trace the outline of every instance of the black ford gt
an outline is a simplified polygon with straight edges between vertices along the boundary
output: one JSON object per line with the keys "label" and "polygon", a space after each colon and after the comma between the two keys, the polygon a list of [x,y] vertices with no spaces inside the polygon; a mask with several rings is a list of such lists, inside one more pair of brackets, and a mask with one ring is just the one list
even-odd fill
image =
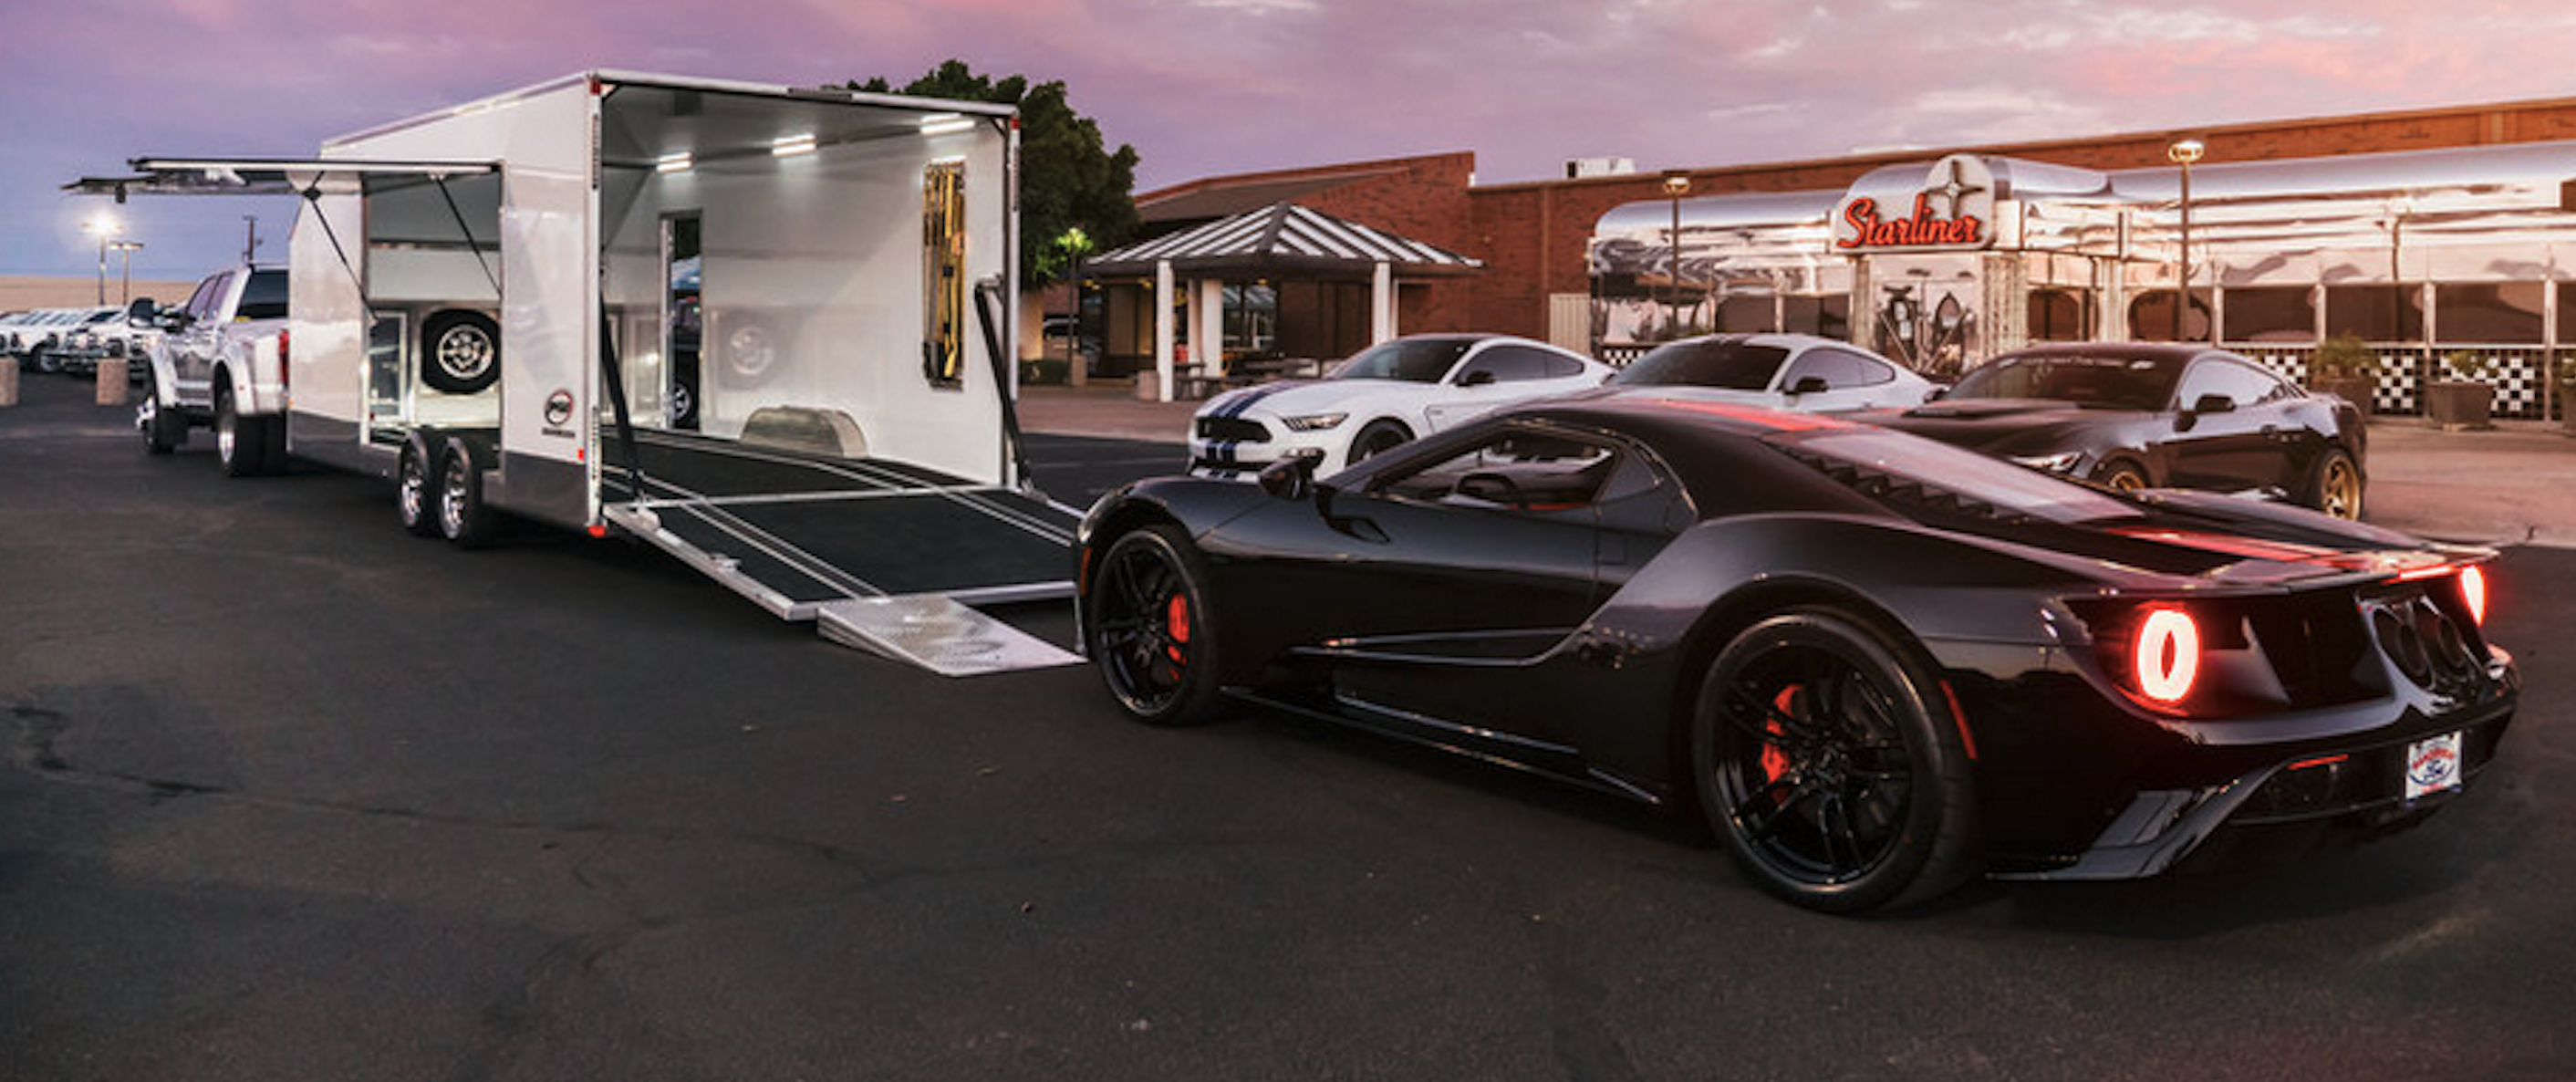
{"label": "black ford gt", "polygon": [[2117,496],[1910,435],[1818,417],[1632,392],[1517,407],[1317,481],[1299,459],[1266,469],[1261,486],[1170,477],[1108,494],[1087,516],[1076,551],[1086,649],[1124,709],[1154,724],[1198,722],[1232,698],[1344,722],[1704,815],[1754,880],[1798,904],[1842,912],[1929,898],[1972,875],[2129,879],[2247,839],[2304,844],[2409,826],[2455,795],[2492,757],[2517,702],[2516,669],[2481,633],[2490,551],[2447,547],[2294,508],[2179,491]]}
{"label": "black ford gt", "polygon": [[2309,393],[2233,353],[2198,346],[2128,343],[2071,343],[2040,346],[2005,354],[1968,371],[1941,400],[1910,409],[1859,414],[1855,419],[1915,433],[2054,473],[2086,478],[2120,489],[2175,487],[2231,492],[2274,491],[2339,518],[2358,519],[2362,508],[2367,430],[2356,406],[2334,395]]}

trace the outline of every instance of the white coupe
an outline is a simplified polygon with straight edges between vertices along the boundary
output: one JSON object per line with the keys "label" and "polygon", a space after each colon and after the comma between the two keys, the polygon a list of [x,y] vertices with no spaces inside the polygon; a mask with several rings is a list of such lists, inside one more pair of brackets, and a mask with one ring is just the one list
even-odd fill
{"label": "white coupe", "polygon": [[1191,472],[1204,476],[1243,477],[1284,458],[1320,452],[1315,474],[1324,476],[1412,439],[1453,426],[1498,407],[1526,399],[1599,387],[1614,371],[1589,357],[1535,340],[1494,334],[1426,334],[1396,338],[1359,352],[1322,379],[1275,382],[1231,391],[1208,400],[1195,414],[1191,432]]}
{"label": "white coupe", "polygon": [[1910,408],[1928,401],[1939,386],[1893,361],[1844,341],[1797,333],[1711,334],[1664,343],[1625,367],[1609,383],[1614,387],[1690,388],[1690,397],[1806,412],[1839,412],[1873,408]]}

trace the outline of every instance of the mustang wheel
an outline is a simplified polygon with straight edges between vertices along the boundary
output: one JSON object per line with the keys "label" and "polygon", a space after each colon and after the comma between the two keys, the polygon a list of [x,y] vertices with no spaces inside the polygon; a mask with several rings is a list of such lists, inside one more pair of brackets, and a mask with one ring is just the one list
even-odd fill
{"label": "mustang wheel", "polygon": [[1976,808],[1963,739],[1936,681],[1911,649],[1832,609],[1798,609],[1768,618],[1738,634],[1720,653],[1703,683],[1691,725],[1691,763],[1701,807],[1736,859],[1763,888],[1802,906],[1835,913],[1922,900],[1948,889],[1975,869]]}
{"label": "mustang wheel", "polygon": [[2361,514],[2364,482],[2359,468],[2342,449],[2329,449],[2315,462],[2302,503],[2339,519],[2358,520]]}
{"label": "mustang wheel", "polygon": [[1413,438],[1413,433],[1403,424],[1395,420],[1382,419],[1369,423],[1354,436],[1348,458],[1349,464],[1356,464],[1368,458],[1408,442]]}
{"label": "mustang wheel", "polygon": [[1138,719],[1157,725],[1186,725],[1208,720],[1218,700],[1217,644],[1206,601],[1206,576],[1202,561],[1187,536],[1171,526],[1157,525],[1125,534],[1108,548],[1085,598],[1086,647],[1119,703]]}
{"label": "mustang wheel", "polygon": [[2134,492],[2150,487],[2150,480],[2142,467],[2131,461],[2120,459],[2105,464],[2097,471],[2094,479],[2099,483],[2119,492]]}

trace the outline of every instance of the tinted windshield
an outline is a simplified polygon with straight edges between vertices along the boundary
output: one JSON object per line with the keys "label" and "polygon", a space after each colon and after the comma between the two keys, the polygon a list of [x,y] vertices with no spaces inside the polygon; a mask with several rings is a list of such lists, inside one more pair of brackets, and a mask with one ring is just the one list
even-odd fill
{"label": "tinted windshield", "polygon": [[1752,345],[1733,339],[1703,339],[1674,342],[1660,346],[1618,372],[1608,383],[1612,385],[1686,385],[1749,391],[1766,390],[1788,350],[1777,347]]}
{"label": "tinted windshield", "polygon": [[1354,356],[1331,376],[1337,379],[1385,379],[1426,383],[1439,381],[1477,340],[1440,338],[1436,339],[1399,339],[1380,344]]}
{"label": "tinted windshield", "polygon": [[2049,355],[1999,358],[1965,374],[1946,397],[1953,399],[2047,399],[2123,409],[2161,410],[2169,403],[2182,366],[2181,360],[2117,355]]}
{"label": "tinted windshield", "polygon": [[260,270],[251,275],[236,311],[237,318],[251,320],[286,318],[288,314],[288,274],[282,270]]}
{"label": "tinted windshield", "polygon": [[1926,494],[1945,493],[1988,504],[2005,511],[2054,522],[2068,523],[2134,516],[2140,512],[2110,496],[2038,471],[1909,434],[1861,426],[1847,426],[1779,434],[1765,440],[1799,457],[1856,468],[1861,476],[1907,482],[1901,485],[1861,484],[1853,487],[1902,513],[1910,512]]}

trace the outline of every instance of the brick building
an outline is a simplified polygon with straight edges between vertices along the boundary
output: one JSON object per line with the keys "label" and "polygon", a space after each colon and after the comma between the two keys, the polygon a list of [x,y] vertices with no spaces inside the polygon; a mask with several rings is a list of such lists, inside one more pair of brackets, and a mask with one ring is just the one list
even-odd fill
{"label": "brick building", "polygon": [[[2167,152],[2179,139],[2197,139],[2206,148],[2203,169],[2265,161],[2288,163],[2408,151],[2456,150],[2569,141],[2576,147],[2576,98],[2557,99],[2148,131],[2086,138],[1966,146],[1832,158],[1490,185],[1474,184],[1472,152],[1456,152],[1201,179],[1139,195],[1136,203],[1149,232],[1182,228],[1259,205],[1286,201],[1450,249],[1482,262],[1482,272],[1469,277],[1409,284],[1397,292],[1400,331],[1489,330],[1568,340],[1573,313],[1600,289],[1591,251],[1606,216],[1623,207],[1668,202],[1666,185],[1675,173],[1687,179],[1687,202],[1713,204],[1737,195],[1836,192],[1895,166],[1919,166],[1954,155],[2075,169],[2104,173],[2172,168]],[[1280,330],[1272,350],[1328,345],[1330,337],[1290,332],[1319,308],[1314,299],[1281,294],[1275,300]],[[2195,275],[2188,313],[2199,327],[2211,325],[2202,277]],[[2534,371],[2576,322],[2550,319]],[[2092,331],[2129,330],[2121,314],[2085,323]],[[2557,309],[2555,279],[2576,269],[2544,271],[2552,315]],[[1567,344],[1601,346],[1597,305],[1585,340]],[[1872,331],[1866,318],[1852,321],[1853,336],[1867,341]],[[2552,256],[2537,262],[2567,269],[2576,260]],[[2428,313],[2435,301],[2427,277],[2421,303]]]}

